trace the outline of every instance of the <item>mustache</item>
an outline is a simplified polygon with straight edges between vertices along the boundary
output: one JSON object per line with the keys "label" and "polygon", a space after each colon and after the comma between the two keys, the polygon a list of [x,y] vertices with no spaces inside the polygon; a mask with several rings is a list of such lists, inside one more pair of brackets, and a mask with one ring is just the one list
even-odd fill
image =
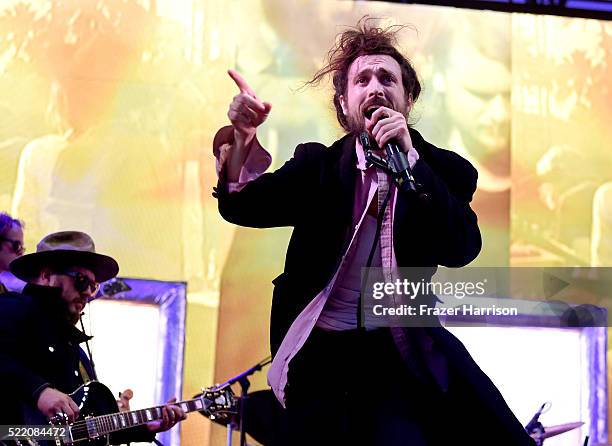
{"label": "mustache", "polygon": [[362,110],[363,114],[369,119],[370,119],[374,109],[368,111],[369,108],[374,107],[381,107],[381,106],[389,108],[393,108],[391,103],[384,98],[380,97],[375,97],[363,103]]}

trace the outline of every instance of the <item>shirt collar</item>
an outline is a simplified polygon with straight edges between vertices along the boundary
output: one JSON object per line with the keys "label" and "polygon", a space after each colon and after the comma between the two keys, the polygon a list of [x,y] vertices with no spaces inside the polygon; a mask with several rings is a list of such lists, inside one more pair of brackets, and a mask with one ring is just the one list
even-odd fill
{"label": "shirt collar", "polygon": [[368,165],[363,148],[359,140],[359,138],[356,138],[356,144],[355,148],[357,157],[357,163],[356,165],[359,170],[364,171],[372,165]]}

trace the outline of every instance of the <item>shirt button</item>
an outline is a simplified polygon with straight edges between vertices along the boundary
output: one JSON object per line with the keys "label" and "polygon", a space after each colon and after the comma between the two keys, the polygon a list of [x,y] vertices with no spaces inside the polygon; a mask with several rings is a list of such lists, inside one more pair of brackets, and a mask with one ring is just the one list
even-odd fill
{"label": "shirt button", "polygon": [[48,349],[49,351],[53,353],[55,350],[53,346],[49,346]]}
{"label": "shirt button", "polygon": [[74,373],[77,378],[79,375],[78,371],[76,370],[75,369]]}

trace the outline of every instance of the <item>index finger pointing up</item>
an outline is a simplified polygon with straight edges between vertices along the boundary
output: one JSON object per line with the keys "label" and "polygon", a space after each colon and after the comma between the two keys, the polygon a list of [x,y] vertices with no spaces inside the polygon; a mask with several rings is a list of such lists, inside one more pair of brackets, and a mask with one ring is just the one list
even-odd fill
{"label": "index finger pointing up", "polygon": [[257,98],[257,96],[242,76],[236,71],[232,69],[228,69],[228,73],[239,89],[241,93],[244,93]]}

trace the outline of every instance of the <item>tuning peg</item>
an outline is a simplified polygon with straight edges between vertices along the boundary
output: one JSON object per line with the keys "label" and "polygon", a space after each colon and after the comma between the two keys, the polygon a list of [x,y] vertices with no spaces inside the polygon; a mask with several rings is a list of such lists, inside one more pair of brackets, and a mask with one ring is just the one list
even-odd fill
{"label": "tuning peg", "polygon": [[57,414],[50,418],[49,422],[53,425],[59,425],[68,424],[68,417],[66,413],[64,412],[58,412]]}

